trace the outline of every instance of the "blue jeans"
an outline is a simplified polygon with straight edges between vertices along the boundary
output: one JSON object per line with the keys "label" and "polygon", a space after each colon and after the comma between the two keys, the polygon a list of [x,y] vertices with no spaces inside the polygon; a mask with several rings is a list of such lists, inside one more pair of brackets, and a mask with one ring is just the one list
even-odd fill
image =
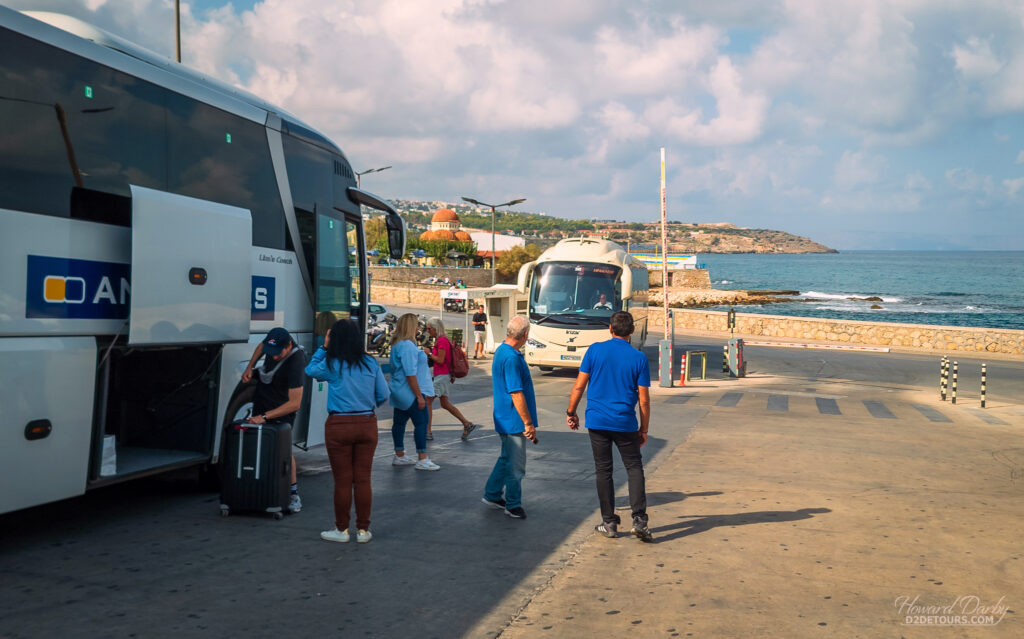
{"label": "blue jeans", "polygon": [[429,415],[427,406],[420,410],[414,400],[413,404],[407,409],[394,408],[392,431],[395,452],[404,452],[404,440],[407,420],[411,420],[414,428],[414,442],[418,453],[427,453],[426,435]]}
{"label": "blue jeans", "polygon": [[526,457],[526,438],[521,434],[499,434],[501,441],[501,453],[485,485],[484,497],[491,501],[496,501],[502,498],[503,490],[507,509],[521,506],[521,481],[525,475]]}

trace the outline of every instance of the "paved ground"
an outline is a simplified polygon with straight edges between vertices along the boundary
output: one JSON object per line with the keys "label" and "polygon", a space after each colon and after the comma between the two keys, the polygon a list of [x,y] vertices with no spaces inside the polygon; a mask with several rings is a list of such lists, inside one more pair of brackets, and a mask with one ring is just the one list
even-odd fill
{"label": "paved ground", "polygon": [[[77,499],[0,517],[0,636],[268,636],[272,634],[429,637],[637,636],[1020,636],[1024,586],[1019,529],[1024,503],[1024,390],[1024,363],[1004,362],[990,367],[990,408],[982,412],[969,392],[957,407],[937,400],[935,357],[748,348],[751,377],[739,381],[714,377],[679,390],[654,389],[654,436],[645,451],[655,544],[597,538],[592,462],[586,435],[565,430],[563,413],[573,374],[534,373],[541,409],[540,444],[530,449],[524,495],[529,519],[515,522],[479,503],[480,490],[498,450],[492,430],[484,430],[462,443],[455,420],[440,412],[431,454],[443,469],[433,474],[389,466],[390,434],[384,419],[374,474],[374,539],[369,545],[322,543],[317,533],[331,525],[330,479],[322,449],[299,455],[304,511],[281,522],[249,516],[218,517],[218,499],[184,479],[163,478],[115,486]],[[904,627],[896,597],[917,598],[917,605],[950,605],[957,597],[974,595],[986,606],[1002,601],[1011,610],[995,628]],[[469,417],[485,422],[490,411],[487,363],[456,385],[457,400]],[[680,344],[721,350],[720,340],[680,336]]]}

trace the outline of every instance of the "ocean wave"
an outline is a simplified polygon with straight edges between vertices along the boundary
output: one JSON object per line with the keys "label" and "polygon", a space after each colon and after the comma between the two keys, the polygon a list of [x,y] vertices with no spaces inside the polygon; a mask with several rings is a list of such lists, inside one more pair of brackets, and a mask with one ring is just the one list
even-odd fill
{"label": "ocean wave", "polygon": [[[904,298],[896,296],[887,296],[872,294],[842,293],[828,293],[812,291],[801,292],[801,297],[808,298],[830,300],[865,301],[862,298],[871,297],[880,297],[883,302],[890,303],[899,303],[904,301]],[[855,300],[849,298],[860,298]]]}
{"label": "ocean wave", "polygon": [[960,297],[967,296],[967,293],[954,292],[950,292],[942,292],[932,293],[931,296],[944,297]]}

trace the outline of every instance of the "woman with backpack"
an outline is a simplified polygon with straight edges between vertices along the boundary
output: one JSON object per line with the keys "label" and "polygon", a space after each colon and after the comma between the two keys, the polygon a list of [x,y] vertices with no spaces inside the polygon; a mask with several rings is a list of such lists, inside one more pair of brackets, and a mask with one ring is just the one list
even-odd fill
{"label": "woman with backpack", "polygon": [[[455,349],[447,336],[443,323],[440,318],[434,317],[427,321],[427,331],[435,344],[431,350],[424,349],[429,361],[433,364],[433,384],[435,396],[440,398],[440,405],[460,421],[463,426],[461,439],[465,441],[470,433],[480,425],[468,421],[459,410],[451,401],[449,396],[451,385],[454,381],[453,366],[455,356]],[[427,398],[429,412],[427,438],[432,440],[432,408],[433,398]],[[462,358],[466,359],[463,353]]]}

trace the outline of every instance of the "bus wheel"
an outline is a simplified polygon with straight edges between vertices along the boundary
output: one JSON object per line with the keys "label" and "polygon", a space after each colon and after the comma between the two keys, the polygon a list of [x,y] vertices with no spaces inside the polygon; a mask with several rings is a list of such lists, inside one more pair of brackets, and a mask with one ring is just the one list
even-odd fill
{"label": "bus wheel", "polygon": [[554,367],[550,366],[539,366],[539,369],[543,372],[550,372],[554,370]]}
{"label": "bus wheel", "polygon": [[244,420],[248,418],[252,415],[253,407],[253,399],[255,392],[255,385],[248,385],[239,392],[230,403],[225,415],[224,427],[228,426],[234,422]]}

